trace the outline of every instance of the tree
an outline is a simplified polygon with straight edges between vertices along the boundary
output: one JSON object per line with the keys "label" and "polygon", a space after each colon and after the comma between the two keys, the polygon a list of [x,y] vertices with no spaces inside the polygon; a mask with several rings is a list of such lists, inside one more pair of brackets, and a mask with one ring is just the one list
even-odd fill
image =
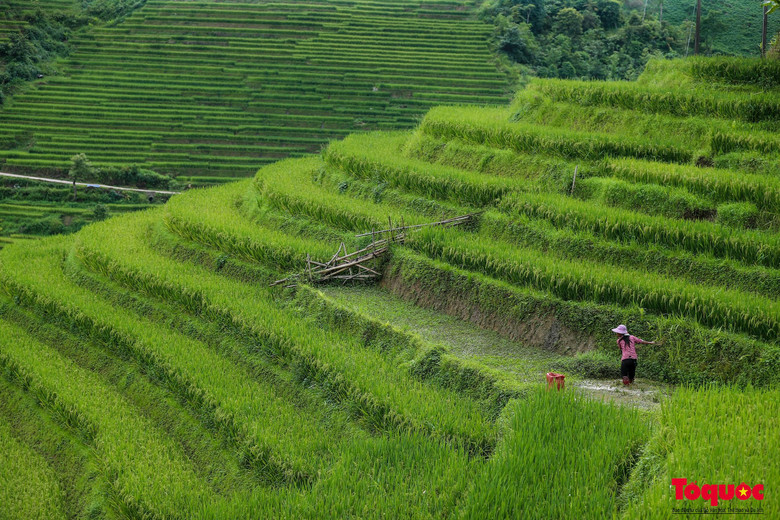
{"label": "tree", "polygon": [[92,214],[92,221],[100,221],[104,220],[109,217],[109,213],[107,207],[102,204],[97,204],[94,208]]}
{"label": "tree", "polygon": [[702,21],[701,34],[702,42],[705,46],[708,52],[712,52],[714,50],[714,46],[717,36],[721,34],[729,28],[722,18],[723,11],[713,9],[709,11]]}
{"label": "tree", "polygon": [[94,175],[95,170],[85,154],[81,153],[76,155],[71,158],[71,167],[68,173],[69,178],[73,181],[73,198],[76,199],[76,183],[90,178]]}
{"label": "tree", "polygon": [[605,29],[615,29],[621,25],[621,4],[614,0],[599,0],[597,7],[598,14],[602,25]]}
{"label": "tree", "polygon": [[504,52],[513,58],[516,62],[524,64],[531,64],[535,61],[537,53],[539,49],[537,42],[528,24],[521,23],[519,24],[511,24],[501,35],[499,41],[499,48]]}
{"label": "tree", "polygon": [[780,9],[780,0],[765,0],[764,5],[768,7],[768,11],[767,12],[768,14],[773,12],[778,9]]}
{"label": "tree", "polygon": [[559,11],[556,16],[555,26],[558,32],[566,35],[572,38],[578,38],[582,33],[583,15],[573,8],[564,8]]}

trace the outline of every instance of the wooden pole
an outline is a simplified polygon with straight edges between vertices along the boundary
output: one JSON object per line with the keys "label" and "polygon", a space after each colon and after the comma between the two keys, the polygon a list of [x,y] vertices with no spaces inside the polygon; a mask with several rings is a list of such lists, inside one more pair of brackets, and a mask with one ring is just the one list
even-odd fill
{"label": "wooden pole", "polygon": [[762,35],[761,54],[762,58],[766,58],[767,44],[767,37],[768,15],[768,7],[765,3],[763,6],[763,16]]}
{"label": "wooden pole", "polygon": [[701,0],[697,0],[696,15],[695,31],[694,48],[694,55],[699,55],[700,51],[700,38],[701,16]]}
{"label": "wooden pole", "polygon": [[578,165],[576,165],[573,177],[573,179],[570,192],[570,196],[573,195],[574,189],[575,187],[576,177],[578,169]]}

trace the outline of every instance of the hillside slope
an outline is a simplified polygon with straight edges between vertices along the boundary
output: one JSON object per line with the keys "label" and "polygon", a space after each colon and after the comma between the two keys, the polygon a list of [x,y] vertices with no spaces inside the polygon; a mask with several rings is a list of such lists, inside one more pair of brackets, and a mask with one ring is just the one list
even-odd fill
{"label": "hillside slope", "polygon": [[151,0],[117,26],[95,28],[72,42],[74,49],[61,76],[46,78],[15,98],[3,109],[0,136],[6,149],[0,151],[2,169],[62,172],[76,153],[85,153],[97,166],[138,163],[162,173],[187,176],[189,181],[202,182],[251,175],[259,164],[318,150],[325,141],[357,130],[411,127],[428,107],[442,103],[494,103],[506,100],[507,79],[496,69],[486,43],[488,27],[474,19],[468,3],[446,0],[428,2],[308,1],[304,8],[297,2],[211,2]]}
{"label": "hillside slope", "polygon": [[[286,160],[260,168],[254,178],[174,196],[163,208],[122,216],[89,226],[74,236],[12,244],[0,251],[0,442],[26,462],[0,465],[1,488],[15,490],[1,505],[18,517],[30,515],[30,496],[46,494],[37,511],[41,517],[135,516],[180,518],[333,517],[475,518],[672,517],[672,508],[689,505],[712,508],[708,501],[676,501],[668,479],[766,486],[766,497],[717,506],[761,507],[767,515],[780,515],[780,501],[770,488],[780,477],[778,368],[780,364],[780,195],[777,128],[778,96],[750,87],[757,70],[764,78],[779,77],[766,63],[696,60],[652,65],[639,84],[535,81],[508,108],[440,107],[430,110],[415,132],[364,132],[330,143],[322,155]],[[363,266],[362,277],[381,271],[383,298],[393,308],[405,301],[459,318],[505,337],[463,349],[417,335],[398,322],[384,322],[338,280],[321,293],[313,267],[332,265],[334,252],[364,249],[373,238],[366,230],[395,242],[384,259]],[[642,347],[638,377],[639,392],[655,382],[689,385],[660,399],[660,413],[580,398],[594,378],[617,399],[618,356],[611,328],[619,323],[660,345]],[[462,227],[438,227],[382,233],[388,222],[415,225],[473,212],[478,214]],[[567,373],[565,392],[541,391],[547,369]],[[292,288],[270,283],[297,273]],[[752,173],[729,168],[750,164]]]}
{"label": "hillside slope", "polygon": [[[703,28],[709,41],[707,47],[708,51],[717,54],[728,54],[748,56],[759,56],[760,50],[762,23],[762,13],[761,2],[749,0],[733,0],[726,2],[711,0],[702,0],[702,11],[703,21],[709,25]],[[694,12],[695,0],[649,0],[648,11],[654,14],[659,13],[663,3],[663,16],[669,23],[677,25],[686,21],[693,22],[695,18]],[[780,30],[780,16],[769,16],[769,24],[768,37],[770,41]]]}

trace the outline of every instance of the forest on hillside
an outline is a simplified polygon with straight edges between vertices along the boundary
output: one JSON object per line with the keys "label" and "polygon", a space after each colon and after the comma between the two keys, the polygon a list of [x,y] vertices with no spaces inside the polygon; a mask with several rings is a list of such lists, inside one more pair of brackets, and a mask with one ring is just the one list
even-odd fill
{"label": "forest on hillside", "polygon": [[[695,0],[585,0],[489,0],[482,5],[480,15],[494,25],[493,46],[512,63],[519,64],[524,72],[537,76],[570,79],[635,80],[652,57],[676,58],[694,54],[694,38]],[[762,17],[762,9],[760,0],[737,0],[726,2],[703,0],[701,19],[701,54],[709,55],[758,56],[760,52]],[[780,12],[769,17],[770,40],[780,29]]]}

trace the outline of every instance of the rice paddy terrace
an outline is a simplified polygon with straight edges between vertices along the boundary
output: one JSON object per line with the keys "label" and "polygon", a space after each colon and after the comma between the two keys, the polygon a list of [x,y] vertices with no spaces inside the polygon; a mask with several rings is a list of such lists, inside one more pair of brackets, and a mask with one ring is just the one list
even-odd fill
{"label": "rice paddy terrace", "polygon": [[[120,216],[87,227],[77,234],[13,244],[0,251],[0,508],[10,518],[109,517],[192,518],[606,518],[672,518],[672,507],[714,507],[709,499],[677,500],[669,479],[696,481],[707,497],[710,484],[750,486],[753,497],[739,501],[720,494],[719,507],[759,507],[770,517],[780,514],[778,424],[780,243],[776,232],[780,193],[777,153],[778,95],[749,87],[753,71],[771,74],[766,65],[714,60],[651,65],[638,84],[535,81],[504,108],[445,107],[432,109],[414,132],[361,133],[331,143],[321,155],[289,159],[260,168],[254,178],[174,196],[164,207]],[[466,226],[412,230],[379,266],[384,276],[378,286],[300,284],[292,288],[270,287],[272,281],[306,269],[308,258],[325,264],[342,242],[353,252],[372,240],[354,235],[400,221],[412,225],[475,212],[479,215]],[[670,384],[670,392],[654,394],[661,407],[615,406],[578,389],[599,381],[619,401],[631,398],[614,389],[619,357],[609,328],[625,322],[634,334],[662,343],[640,351],[639,392]],[[568,374],[566,392],[542,391],[543,374],[552,369]]]}
{"label": "rice paddy terrace", "polygon": [[291,2],[203,2],[179,0],[150,0],[120,23],[83,29],[71,43],[73,48],[59,75],[45,78],[7,103],[0,124],[0,167],[6,170],[63,173],[75,153],[85,153],[97,166],[139,164],[165,174],[183,176],[187,182],[208,183],[254,174],[258,166],[281,158],[319,151],[326,141],[358,130],[412,128],[429,107],[444,103],[505,103],[508,79],[498,71],[486,43],[490,28],[476,19],[470,2],[448,0],[382,2],[370,0]]}

